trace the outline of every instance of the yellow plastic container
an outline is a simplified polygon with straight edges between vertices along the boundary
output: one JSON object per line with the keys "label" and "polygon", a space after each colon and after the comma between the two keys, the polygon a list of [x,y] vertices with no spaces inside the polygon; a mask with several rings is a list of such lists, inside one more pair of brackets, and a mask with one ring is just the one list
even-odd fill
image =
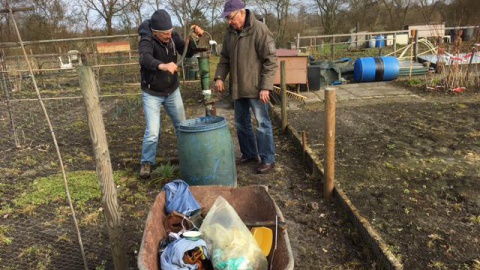
{"label": "yellow plastic container", "polygon": [[251,227],[251,232],[260,248],[265,256],[268,256],[270,252],[272,246],[273,238],[273,233],[272,229],[265,227],[253,227],[252,229]]}

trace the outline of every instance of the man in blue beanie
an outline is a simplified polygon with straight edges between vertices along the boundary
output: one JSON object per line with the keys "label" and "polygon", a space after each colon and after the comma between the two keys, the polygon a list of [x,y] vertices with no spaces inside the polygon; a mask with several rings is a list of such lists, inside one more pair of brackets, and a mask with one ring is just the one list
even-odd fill
{"label": "man in blue beanie", "polygon": [[[241,164],[260,161],[257,172],[262,174],[271,171],[275,165],[275,147],[271,121],[269,115],[270,90],[272,90],[277,69],[277,61],[275,44],[272,34],[266,25],[256,19],[253,13],[249,9],[245,9],[245,4],[240,0],[228,0],[224,6],[224,10],[221,16],[227,21],[229,25],[224,37],[223,45],[215,76],[215,85],[219,92],[225,91],[224,81],[228,73],[230,77],[230,83],[232,96],[234,100],[234,115],[238,139],[242,155],[236,163]],[[251,110],[255,116],[258,126],[255,133],[252,125]]]}
{"label": "man in blue beanie", "polygon": [[[161,128],[161,107],[164,106],[166,111],[173,123],[176,133],[181,121],[186,120],[184,106],[179,87],[180,83],[177,70],[178,69],[177,62],[178,54],[182,55],[185,48],[185,42],[178,33],[174,31],[170,15],[164,9],[159,9],[153,13],[150,19],[143,22],[139,27],[138,32],[141,37],[139,44],[139,50],[141,70],[141,83],[143,107],[146,121],[146,126],[142,146],[140,178],[149,178],[152,168],[155,163],[156,154]],[[191,28],[196,35],[201,36],[204,30],[194,24]],[[186,57],[192,57],[194,53],[193,47],[188,46]]]}

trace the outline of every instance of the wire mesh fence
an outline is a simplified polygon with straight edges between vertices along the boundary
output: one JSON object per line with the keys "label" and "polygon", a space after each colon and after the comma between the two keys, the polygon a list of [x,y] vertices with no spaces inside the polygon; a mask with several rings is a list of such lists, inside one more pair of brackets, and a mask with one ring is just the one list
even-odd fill
{"label": "wire mesh fence", "polygon": [[[6,110],[2,110],[2,122],[1,126],[3,137],[0,147],[2,154],[2,183],[1,188],[2,222],[2,249],[1,262],[3,269],[83,269],[83,262],[74,226],[65,196],[62,178],[58,176],[60,170],[48,127],[38,101],[28,100],[11,101],[10,112],[15,128],[10,125]],[[78,158],[92,161],[91,146],[80,99],[67,100],[63,99],[45,100],[46,107],[52,117],[52,121],[68,172],[92,169],[93,162],[78,162]],[[102,233],[101,222],[98,222],[98,228],[92,229],[98,233],[92,234],[91,226],[83,226],[85,246],[98,246],[86,250],[96,250],[90,254],[92,265],[101,265],[105,254],[108,250],[108,236]],[[101,209],[96,200],[89,200],[89,209]],[[92,213],[86,212],[78,215],[81,220]],[[18,138],[15,145],[14,137]]]}
{"label": "wire mesh fence", "polygon": [[[10,68],[16,64],[17,58],[5,59],[0,79],[1,92],[0,129],[2,135],[0,143],[0,248],[0,269],[113,269],[113,264],[109,238],[102,207],[102,197],[95,169],[95,161],[85,107],[75,68],[51,70],[47,72],[36,71],[33,76],[26,72],[15,72]],[[114,175],[123,221],[124,236],[126,241],[125,253],[128,257],[129,267],[136,269],[136,256],[143,231],[143,225],[151,202],[161,186],[139,181],[138,172],[144,126],[139,80],[139,65],[97,67],[96,74],[99,87],[100,100]],[[194,82],[191,92],[187,83],[181,85],[188,115],[195,114],[187,104],[197,104],[201,96],[200,83]],[[60,151],[73,204],[74,212],[69,207],[58,157],[53,142],[52,135],[56,138]],[[167,141],[176,143],[173,126],[166,119],[166,114],[162,113],[162,137]],[[128,53],[100,59],[103,63],[112,64],[130,61]],[[157,155],[162,158],[175,156],[174,147],[161,144]],[[33,86],[33,78],[38,86],[41,99],[53,127],[53,134],[50,130],[38,96]],[[79,225],[78,233],[73,218],[74,214]],[[85,252],[86,267],[82,257],[82,247]]]}

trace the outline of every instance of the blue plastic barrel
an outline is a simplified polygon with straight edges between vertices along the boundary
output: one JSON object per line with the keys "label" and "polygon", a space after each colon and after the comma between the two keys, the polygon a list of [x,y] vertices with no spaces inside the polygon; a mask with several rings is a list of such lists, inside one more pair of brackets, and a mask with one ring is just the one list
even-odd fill
{"label": "blue plastic barrel", "polygon": [[397,78],[399,74],[399,62],[397,58],[392,56],[385,56],[381,57],[372,57],[360,58],[355,61],[354,66],[354,80],[357,82],[390,81]]}
{"label": "blue plastic barrel", "polygon": [[232,137],[228,128],[225,118],[217,116],[209,116],[186,120],[180,123],[178,135],[179,165],[181,178],[190,185],[219,185],[237,187],[237,178],[234,153],[234,147]]}
{"label": "blue plastic barrel", "polygon": [[375,43],[375,47],[377,48],[381,48],[385,47],[385,39],[383,35],[377,35],[375,41],[376,39]]}

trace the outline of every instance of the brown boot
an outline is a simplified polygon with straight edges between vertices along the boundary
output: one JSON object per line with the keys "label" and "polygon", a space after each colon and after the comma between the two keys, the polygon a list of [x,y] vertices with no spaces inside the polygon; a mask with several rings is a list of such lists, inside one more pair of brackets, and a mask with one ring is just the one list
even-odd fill
{"label": "brown boot", "polygon": [[140,177],[144,179],[149,178],[151,173],[151,164],[149,163],[145,163],[143,164],[142,164],[140,172]]}
{"label": "brown boot", "polygon": [[260,174],[265,174],[272,170],[275,166],[275,164],[274,162],[272,163],[262,163],[257,169],[257,173]]}
{"label": "brown boot", "polygon": [[259,160],[257,157],[253,157],[249,158],[242,156],[242,157],[236,160],[236,165],[239,165],[256,162],[257,162],[258,164]]}

